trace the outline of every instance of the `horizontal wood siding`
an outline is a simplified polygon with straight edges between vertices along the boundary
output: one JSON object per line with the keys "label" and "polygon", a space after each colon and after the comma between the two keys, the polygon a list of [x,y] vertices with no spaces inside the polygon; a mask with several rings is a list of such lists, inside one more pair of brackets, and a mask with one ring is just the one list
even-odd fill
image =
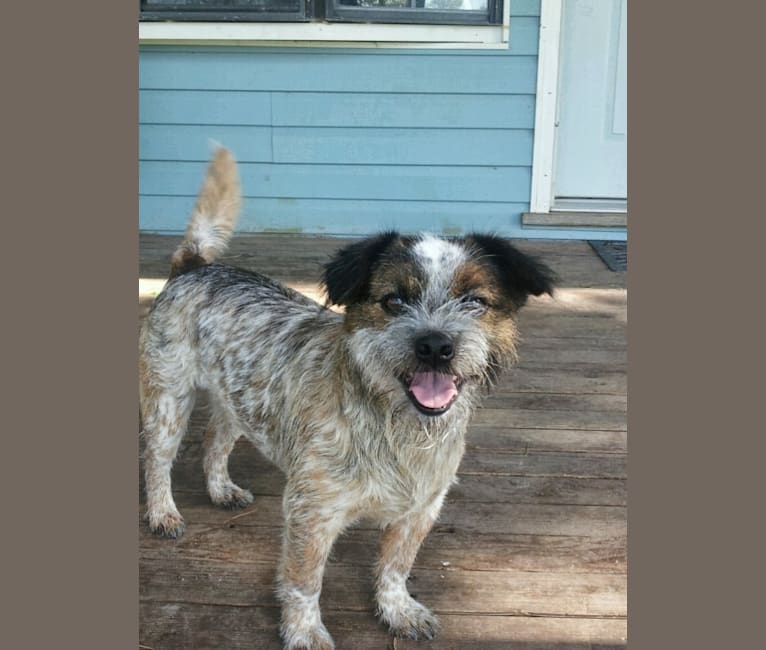
{"label": "horizontal wood siding", "polygon": [[[175,232],[183,230],[214,142],[231,147],[240,163],[245,201],[238,229],[243,232],[276,231],[336,234],[366,234],[386,227],[409,231],[425,229],[447,234],[487,228],[510,236],[537,236],[521,227],[521,214],[529,209],[534,121],[539,9],[539,0],[513,1],[509,51],[364,49],[332,48],[142,47],[140,51],[139,136],[140,227],[146,231]],[[561,235],[544,229],[541,236]]]}
{"label": "horizontal wood siding", "polygon": [[[323,165],[257,163],[240,161],[239,167],[247,198],[271,198],[387,200],[402,200],[421,201],[425,190],[443,201],[464,202],[471,193],[477,193],[487,202],[505,202],[508,194],[523,195],[529,185],[530,173],[528,167],[485,167],[365,164],[361,165],[339,164]],[[195,196],[206,168],[206,162],[142,161],[140,165],[140,192],[147,195],[166,196]],[[252,189],[257,189],[257,195],[247,194]],[[383,176],[387,179],[385,183],[379,182]]]}
{"label": "horizontal wood siding", "polygon": [[[469,231],[485,230],[503,232],[507,225],[509,211],[521,215],[528,203],[486,203],[480,202],[416,201],[312,199],[287,198],[246,198],[238,225],[240,232],[275,232],[337,234],[362,235],[383,229],[398,228],[404,232],[425,231],[456,235]],[[141,228],[150,232],[182,231],[194,203],[194,197],[140,196],[139,207],[143,221]],[[177,224],[174,229],[166,226],[172,223]]]}
{"label": "horizontal wood siding", "polygon": [[150,124],[194,124],[202,113],[211,125],[306,127],[346,127],[455,128],[471,128],[475,126],[477,112],[482,113],[481,127],[504,129],[532,129],[534,124],[534,97],[530,95],[477,95],[453,93],[364,93],[233,91],[224,94],[205,90],[142,90],[140,97],[141,121]]}

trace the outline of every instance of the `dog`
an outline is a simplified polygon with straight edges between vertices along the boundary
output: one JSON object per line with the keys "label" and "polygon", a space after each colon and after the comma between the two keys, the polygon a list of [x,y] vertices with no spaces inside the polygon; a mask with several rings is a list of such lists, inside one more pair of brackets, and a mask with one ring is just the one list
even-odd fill
{"label": "dog", "polygon": [[439,628],[436,616],[409,594],[405,584],[419,547],[437,518],[464,452],[466,432],[472,414],[503,369],[515,361],[518,336],[514,317],[530,295],[552,294],[555,276],[549,267],[493,235],[474,234],[452,239],[385,232],[343,247],[325,266],[322,283],[328,299],[324,306],[258,273],[213,262],[228,247],[241,203],[237,165],[228,149],[218,148],[213,157],[182,242],[173,255],[169,281],[153,303],[140,332],[140,399],[145,451],[146,516],[152,532],[172,539],[182,534],[185,524],[172,498],[170,472],[199,389],[208,392],[212,417],[204,437],[204,471],[211,502],[224,507],[243,507],[253,502],[253,495],[230,480],[226,461],[237,439],[244,436],[285,473],[283,548],[277,576],[277,594],[282,606],[280,630],[285,649],[331,649],[334,644],[320,617],[319,598],[325,564],[335,539],[346,527],[363,518],[377,523],[382,531],[375,586],[378,617],[396,636],[431,639]]}

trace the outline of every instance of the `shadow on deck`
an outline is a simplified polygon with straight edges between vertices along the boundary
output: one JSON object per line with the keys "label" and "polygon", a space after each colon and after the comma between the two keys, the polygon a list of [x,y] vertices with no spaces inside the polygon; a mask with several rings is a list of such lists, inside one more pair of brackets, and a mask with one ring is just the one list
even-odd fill
{"label": "shadow on deck", "polygon": [[[439,615],[443,630],[433,643],[391,639],[373,615],[372,570],[379,533],[369,527],[355,527],[337,542],[327,568],[321,602],[324,621],[340,649],[438,648],[443,649],[607,649],[627,646],[627,430],[626,274],[610,272],[585,242],[518,242],[520,248],[543,258],[562,278],[556,298],[531,299],[521,316],[520,363],[503,380],[473,422],[457,485],[451,490],[438,524],[424,543],[412,573],[409,590]],[[140,647],[155,650],[226,648],[278,649],[279,612],[273,589],[282,523],[280,507],[284,477],[243,440],[238,443],[229,463],[233,479],[256,495],[254,506],[238,512],[216,510],[207,499],[202,471],[201,438],[206,421],[204,403],[197,407],[173,472],[174,495],[188,527],[180,541],[154,539],[140,520]],[[344,240],[295,236],[237,237],[224,261],[268,274],[316,298],[320,267]],[[168,274],[170,255],[179,237],[141,236],[139,311],[141,318]],[[140,484],[143,515],[143,480]]]}

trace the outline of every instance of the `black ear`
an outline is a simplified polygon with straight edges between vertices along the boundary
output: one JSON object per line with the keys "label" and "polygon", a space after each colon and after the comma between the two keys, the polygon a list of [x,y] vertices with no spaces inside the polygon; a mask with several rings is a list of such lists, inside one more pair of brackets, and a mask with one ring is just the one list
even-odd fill
{"label": "black ear", "polygon": [[520,251],[503,238],[493,235],[472,234],[464,238],[467,244],[474,247],[481,258],[489,262],[494,268],[504,288],[514,303],[519,307],[524,305],[529,295],[539,296],[545,293],[553,295],[554,285],[558,279],[555,273],[546,265],[535,258]]}
{"label": "black ear", "polygon": [[375,265],[382,255],[399,236],[395,231],[389,231],[374,237],[368,238],[350,245],[340,250],[330,262],[325,265],[322,283],[324,285],[330,304],[347,305],[363,300],[369,296],[370,277]]}

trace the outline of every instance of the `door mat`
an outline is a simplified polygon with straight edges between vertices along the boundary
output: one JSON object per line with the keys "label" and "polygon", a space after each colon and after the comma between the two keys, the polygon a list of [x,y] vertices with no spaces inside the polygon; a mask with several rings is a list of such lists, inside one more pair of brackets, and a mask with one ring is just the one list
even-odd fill
{"label": "door mat", "polygon": [[622,272],[627,272],[627,241],[589,241],[589,243],[603,261],[604,261],[611,271]]}

